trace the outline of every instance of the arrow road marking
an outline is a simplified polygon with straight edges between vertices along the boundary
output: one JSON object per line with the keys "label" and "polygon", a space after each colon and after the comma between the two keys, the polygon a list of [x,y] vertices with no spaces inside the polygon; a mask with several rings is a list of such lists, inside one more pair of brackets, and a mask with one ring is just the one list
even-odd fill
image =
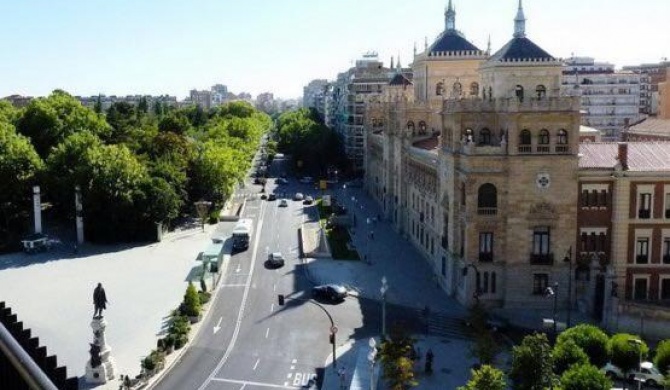
{"label": "arrow road marking", "polygon": [[266,330],[265,338],[268,338],[269,332],[270,329],[268,327]]}
{"label": "arrow road marking", "polygon": [[238,263],[237,268],[235,272],[238,273],[241,271],[241,263]]}
{"label": "arrow road marking", "polygon": [[216,334],[221,328],[222,317],[220,317],[217,323],[214,327],[213,329],[213,333]]}

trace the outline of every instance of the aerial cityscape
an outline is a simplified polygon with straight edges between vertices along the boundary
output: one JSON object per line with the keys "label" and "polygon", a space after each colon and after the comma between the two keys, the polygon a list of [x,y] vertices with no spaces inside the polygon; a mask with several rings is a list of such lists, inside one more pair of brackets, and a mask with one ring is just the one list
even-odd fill
{"label": "aerial cityscape", "polygon": [[0,87],[0,378],[0,389],[359,390],[619,389],[670,388],[670,60],[670,42],[662,35],[670,4],[660,0],[632,3],[525,0],[427,0],[420,4],[382,0],[298,3],[252,1],[234,5],[208,0],[198,4],[118,1],[104,4],[76,1],[58,6],[33,2],[0,5],[0,24],[8,37]]}

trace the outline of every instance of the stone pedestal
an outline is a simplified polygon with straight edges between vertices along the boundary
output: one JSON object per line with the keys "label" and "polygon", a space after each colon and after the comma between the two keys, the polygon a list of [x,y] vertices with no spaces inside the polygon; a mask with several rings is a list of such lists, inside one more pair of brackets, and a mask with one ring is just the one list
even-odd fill
{"label": "stone pedestal", "polygon": [[99,316],[92,319],[91,326],[93,330],[94,339],[90,346],[90,351],[91,357],[86,365],[85,377],[87,382],[93,384],[103,384],[115,378],[115,365],[114,361],[111,357],[111,347],[106,343],[105,334],[105,329],[107,324],[103,317]]}

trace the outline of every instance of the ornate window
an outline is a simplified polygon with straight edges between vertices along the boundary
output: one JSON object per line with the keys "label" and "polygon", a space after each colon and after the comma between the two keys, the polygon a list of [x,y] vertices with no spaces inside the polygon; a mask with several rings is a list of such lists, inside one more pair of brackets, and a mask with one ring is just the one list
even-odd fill
{"label": "ornate window", "polygon": [[479,94],[479,84],[476,82],[472,82],[470,86],[470,95],[473,96],[478,96]]}
{"label": "ornate window", "polygon": [[462,93],[462,84],[459,82],[455,82],[453,85],[453,95],[456,97],[460,96]]}
{"label": "ornate window", "polygon": [[420,121],[419,124],[419,135],[425,135],[426,133],[426,123],[424,121]]}
{"label": "ornate window", "polygon": [[549,133],[548,130],[544,129],[542,129],[539,134],[539,138],[538,143],[541,145],[548,145],[550,141]]}
{"label": "ornate window", "polygon": [[538,85],[536,88],[537,99],[542,99],[546,97],[546,87],[543,85]]}
{"label": "ornate window", "polygon": [[516,85],[515,90],[515,95],[520,102],[523,102],[524,96],[524,90],[523,86],[519,85]]}
{"label": "ornate window", "polygon": [[566,130],[562,129],[558,131],[557,142],[557,144],[562,145],[567,145],[568,143],[568,135]]}
{"label": "ornate window", "polygon": [[482,145],[490,145],[491,143],[491,132],[488,128],[484,128],[480,131],[479,136],[479,144]]}
{"label": "ornate window", "polygon": [[[495,210],[497,207],[497,190],[495,186],[491,183],[487,183],[480,186],[478,192],[478,209],[480,210],[479,214],[491,214],[495,214]],[[484,213],[481,212],[485,211]]]}
{"label": "ornate window", "polygon": [[413,137],[415,134],[415,125],[413,121],[408,121],[407,124],[407,129],[412,135]]}
{"label": "ornate window", "polygon": [[519,144],[522,145],[531,145],[531,134],[529,130],[525,129],[520,133],[519,140]]}
{"label": "ornate window", "polygon": [[436,86],[436,95],[440,96],[444,94],[444,83],[442,82],[438,82]]}

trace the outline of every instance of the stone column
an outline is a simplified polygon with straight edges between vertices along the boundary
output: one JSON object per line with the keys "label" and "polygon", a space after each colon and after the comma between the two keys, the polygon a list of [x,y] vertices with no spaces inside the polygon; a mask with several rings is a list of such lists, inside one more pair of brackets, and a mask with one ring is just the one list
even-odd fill
{"label": "stone column", "polygon": [[91,326],[93,330],[94,338],[93,343],[90,343],[90,353],[91,357],[86,365],[85,375],[87,383],[96,384],[103,384],[115,379],[115,363],[111,356],[111,347],[106,343],[105,336],[105,330],[107,323],[101,315],[92,319]]}
{"label": "stone column", "polygon": [[84,238],[83,215],[83,208],[81,198],[81,191],[80,186],[75,186],[75,202],[76,218],[76,222],[77,244],[82,245],[84,242]]}
{"label": "stone column", "polygon": [[33,189],[34,214],[34,228],[36,234],[42,233],[41,205],[40,188],[39,186],[34,186]]}

